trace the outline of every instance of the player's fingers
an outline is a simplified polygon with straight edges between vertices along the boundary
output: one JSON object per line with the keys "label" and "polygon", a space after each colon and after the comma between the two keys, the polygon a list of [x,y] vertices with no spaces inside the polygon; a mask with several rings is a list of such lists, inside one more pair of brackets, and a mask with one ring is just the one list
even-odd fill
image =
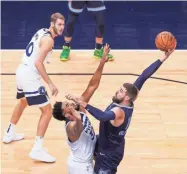
{"label": "player's fingers", "polygon": [[54,96],[55,91],[53,89],[52,92],[52,96]]}
{"label": "player's fingers", "polygon": [[68,98],[68,94],[69,96],[68,92],[66,95],[65,93],[65,97]]}
{"label": "player's fingers", "polygon": [[173,50],[175,50],[177,45],[177,42],[176,42]]}
{"label": "player's fingers", "polygon": [[71,94],[67,94],[66,97],[67,99],[71,100]]}
{"label": "player's fingers", "polygon": [[72,113],[76,112],[75,111],[75,108],[74,110],[73,106],[72,106],[69,108]]}
{"label": "player's fingers", "polygon": [[58,89],[57,88],[55,95],[56,97],[58,93]]}

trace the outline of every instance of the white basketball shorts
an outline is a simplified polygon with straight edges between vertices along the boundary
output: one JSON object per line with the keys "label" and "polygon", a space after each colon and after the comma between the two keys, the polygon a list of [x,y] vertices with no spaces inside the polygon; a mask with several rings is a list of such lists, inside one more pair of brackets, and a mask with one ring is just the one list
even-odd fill
{"label": "white basketball shorts", "polygon": [[34,105],[38,105],[36,106],[41,107],[46,105],[51,102],[49,102],[49,98],[46,90],[41,79],[41,76],[36,72],[29,67],[27,66],[29,65],[20,64],[16,71],[17,95],[17,99],[19,99],[25,97],[27,100],[29,106]]}
{"label": "white basketball shorts", "polygon": [[79,162],[73,161],[71,157],[68,157],[68,163],[67,161],[68,169],[68,174],[93,174],[94,172],[94,166],[92,162],[83,163]]}

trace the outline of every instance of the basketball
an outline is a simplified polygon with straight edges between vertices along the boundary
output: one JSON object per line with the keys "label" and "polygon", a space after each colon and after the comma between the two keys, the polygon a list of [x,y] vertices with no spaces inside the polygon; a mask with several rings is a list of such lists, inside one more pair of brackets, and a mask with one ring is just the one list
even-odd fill
{"label": "basketball", "polygon": [[164,32],[160,32],[156,37],[155,41],[156,47],[162,51],[168,51],[170,48],[170,50],[174,48],[176,43],[176,39],[174,35],[172,33],[167,31],[162,31]]}

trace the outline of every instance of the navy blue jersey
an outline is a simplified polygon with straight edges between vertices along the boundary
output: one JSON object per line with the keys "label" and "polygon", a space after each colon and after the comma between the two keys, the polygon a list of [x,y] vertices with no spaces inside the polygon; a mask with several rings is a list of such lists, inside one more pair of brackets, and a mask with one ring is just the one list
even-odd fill
{"label": "navy blue jersey", "polygon": [[122,146],[124,147],[124,139],[131,121],[133,110],[133,106],[125,106],[119,105],[116,103],[112,103],[107,107],[105,111],[109,111],[113,108],[116,107],[120,107],[125,113],[125,119],[123,123],[118,127],[113,126],[110,121],[100,122],[99,142],[99,148],[104,149],[115,149]]}
{"label": "navy blue jersey", "polygon": [[98,142],[98,148],[96,152],[96,161],[94,169],[94,172],[97,174],[104,173],[108,173],[113,174],[117,172],[117,167],[123,158],[125,145],[125,137],[126,133],[131,121],[133,110],[133,105],[131,106],[125,106],[119,105],[116,103],[112,103],[107,107],[105,111],[109,111],[113,108],[116,107],[120,107],[125,113],[125,119],[123,123],[118,127],[113,126],[110,121],[102,121],[100,122],[100,126]]}
{"label": "navy blue jersey", "polygon": [[116,103],[111,103],[106,109],[105,111],[109,111],[113,108],[116,107],[120,107],[125,113],[125,119],[123,123],[118,127],[113,126],[110,121],[101,121],[100,124],[99,133],[98,144],[98,148],[96,151],[96,161],[94,169],[94,172],[97,174],[105,173],[108,174],[114,174],[117,172],[117,168],[119,164],[123,158],[125,145],[125,137],[126,133],[131,121],[133,110],[133,105],[131,106],[125,106],[119,105]]}

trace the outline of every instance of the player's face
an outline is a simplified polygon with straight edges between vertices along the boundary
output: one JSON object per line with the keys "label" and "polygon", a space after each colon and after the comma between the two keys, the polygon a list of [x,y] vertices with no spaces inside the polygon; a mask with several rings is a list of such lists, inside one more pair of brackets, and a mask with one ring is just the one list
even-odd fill
{"label": "player's face", "polygon": [[56,35],[62,35],[63,31],[64,31],[64,27],[65,23],[64,20],[60,19],[57,19],[55,23],[53,28]]}
{"label": "player's face", "polygon": [[75,103],[63,102],[62,107],[64,116],[70,120],[74,120],[74,116],[71,114],[70,107],[73,107],[75,110],[77,107]]}
{"label": "player's face", "polygon": [[114,98],[112,98],[113,102],[118,103],[118,104],[124,101],[125,100],[129,100],[129,98],[126,93],[127,92],[126,88],[124,88],[123,86],[121,87],[120,88],[115,94],[116,95],[112,97]]}

